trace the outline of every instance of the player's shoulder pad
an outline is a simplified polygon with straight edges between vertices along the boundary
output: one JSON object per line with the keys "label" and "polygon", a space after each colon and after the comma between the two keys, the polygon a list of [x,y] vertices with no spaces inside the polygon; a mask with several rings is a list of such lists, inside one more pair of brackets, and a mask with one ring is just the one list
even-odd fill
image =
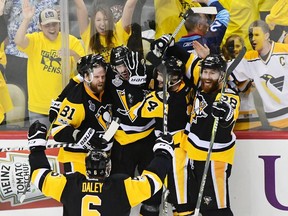
{"label": "player's shoulder pad", "polygon": [[68,94],[67,96],[67,100],[72,103],[79,104],[79,103],[83,103],[83,96],[85,93],[84,83],[80,83],[77,85],[72,89],[71,90]]}

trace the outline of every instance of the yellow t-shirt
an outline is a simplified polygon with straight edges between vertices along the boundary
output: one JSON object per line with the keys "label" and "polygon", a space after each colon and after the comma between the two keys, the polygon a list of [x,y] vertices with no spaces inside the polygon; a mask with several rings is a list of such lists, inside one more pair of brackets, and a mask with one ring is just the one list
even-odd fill
{"label": "yellow t-shirt", "polygon": [[287,26],[288,24],[287,14],[288,12],[288,0],[278,0],[271,9],[270,14],[266,16],[266,18],[265,20],[268,25],[272,24],[283,25]]}
{"label": "yellow t-shirt", "polygon": [[1,71],[0,72],[0,106],[0,124],[4,119],[4,114],[13,109],[13,105],[8,89],[5,81]]}
{"label": "yellow t-shirt", "polygon": [[0,65],[1,63],[4,67],[7,63],[7,60],[4,48],[4,43],[3,41],[0,45]]}
{"label": "yellow t-shirt", "polygon": [[251,50],[253,48],[252,47],[249,41],[248,33],[248,29],[250,25],[253,21],[258,20],[260,19],[259,6],[258,4],[259,0],[243,0],[239,1],[231,1],[229,14],[230,12],[230,21],[227,28],[223,41],[224,42],[230,35],[235,34],[241,36],[244,40],[247,50]]}
{"label": "yellow t-shirt", "polygon": [[219,0],[219,1],[224,8],[229,11],[230,9],[232,0]]}
{"label": "yellow t-shirt", "polygon": [[[27,54],[28,58],[27,69],[28,99],[28,110],[33,112],[47,115],[48,113],[51,102],[52,99],[56,98],[61,92],[63,88],[62,83],[61,58],[58,53],[61,48],[61,40],[62,36],[60,32],[55,41],[51,41],[44,36],[43,32],[37,32],[25,35],[29,38],[29,45],[24,49],[18,46],[17,48],[21,51]],[[83,46],[77,38],[69,34],[69,49],[74,51],[80,56],[84,56],[85,54]],[[70,57],[70,62],[73,62],[72,57]]]}
{"label": "yellow t-shirt", "polygon": [[[178,0],[154,0],[155,16],[156,28],[155,37],[156,39],[160,37],[164,34],[173,33],[183,18],[178,16],[182,13],[185,13],[188,9],[190,7],[196,7],[200,6],[200,4],[196,2],[192,2],[187,0],[182,1]],[[177,41],[183,36],[187,34],[187,32],[184,26],[182,26],[182,27],[178,33],[175,38],[175,41]]]}
{"label": "yellow t-shirt", "polygon": [[[114,35],[112,39],[112,43],[115,45],[112,47],[115,47],[123,45],[127,45],[127,44],[130,34],[125,31],[122,24],[122,20],[120,19],[115,25]],[[87,28],[81,35],[85,48],[86,54],[91,54],[92,52],[90,48],[89,49],[89,45],[91,37],[91,22],[90,22]],[[104,51],[100,53],[104,58],[106,62],[110,62],[110,57],[111,49],[106,48]],[[100,40],[101,44],[105,47],[107,47],[106,38],[105,36],[101,35],[100,36]]]}
{"label": "yellow t-shirt", "polygon": [[[264,0],[259,0],[259,4],[258,2],[259,7],[259,11],[262,12],[262,11],[265,12],[269,12],[275,3],[279,1],[280,0],[268,0],[270,1]],[[287,0],[286,3],[287,5]]]}

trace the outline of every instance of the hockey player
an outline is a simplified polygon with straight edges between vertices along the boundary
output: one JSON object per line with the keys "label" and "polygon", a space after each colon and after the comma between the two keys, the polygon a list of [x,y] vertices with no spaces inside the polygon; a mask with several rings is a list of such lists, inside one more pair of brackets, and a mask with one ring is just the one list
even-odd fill
{"label": "hockey player", "polygon": [[[180,143],[184,130],[185,126],[189,119],[189,114],[191,110],[192,91],[188,80],[184,78],[185,68],[185,64],[176,57],[172,56],[165,59],[165,65],[167,70],[168,84],[167,88],[169,94],[167,97],[168,110],[167,123],[169,132],[173,137],[175,145],[175,156],[173,159],[173,172],[171,169],[168,175],[168,185],[169,193],[168,202],[172,204],[174,215],[190,215],[192,212],[191,203],[191,199],[187,191],[189,191],[188,178],[189,175],[187,167],[189,166],[186,152],[180,147]],[[148,118],[156,120],[155,132],[156,136],[163,130],[163,72],[156,69],[155,72],[155,77],[156,91],[153,91],[147,95],[143,101],[134,106],[129,110],[141,118]],[[157,215],[159,215],[159,207],[161,200],[157,200],[155,196],[154,209],[158,211]],[[142,208],[146,207],[144,204]]]}
{"label": "hockey player", "polygon": [[29,161],[31,169],[31,180],[35,186],[39,188],[43,194],[52,198],[62,203],[65,209],[67,209],[69,216],[102,215],[106,215],[129,216],[131,208],[137,205],[154,194],[161,189],[163,181],[171,165],[171,161],[173,156],[173,141],[171,135],[162,135],[157,139],[153,148],[154,154],[154,158],[140,177],[132,178],[124,174],[120,174],[110,175],[111,165],[111,161],[106,152],[93,150],[88,153],[85,160],[86,170],[85,175],[81,173],[77,172],[70,175],[62,175],[51,170],[50,165],[45,154],[47,129],[44,125],[37,121],[29,127],[28,138],[28,144],[30,150]]}
{"label": "hockey player", "polygon": [[232,130],[238,115],[240,103],[239,97],[233,89],[229,88],[225,88],[223,93],[220,92],[225,79],[226,63],[220,55],[210,54],[202,61],[201,66],[200,76],[191,74],[198,87],[194,101],[190,119],[186,126],[183,138],[180,146],[187,151],[188,156],[191,161],[193,174],[191,180],[192,189],[191,194],[193,201],[193,207],[195,208],[208,150],[212,133],[212,129],[214,122],[214,118],[219,118],[219,122],[213,147],[210,164],[200,209],[203,216],[233,216],[230,206],[228,188],[228,180],[230,176],[234,157],[236,137]]}
{"label": "hockey player", "polygon": [[[64,170],[66,174],[78,171],[85,174],[85,158],[88,150],[94,149],[93,143],[101,143],[101,135],[107,130],[112,118],[110,97],[104,92],[107,66],[102,56],[91,54],[81,58],[77,65],[78,72],[82,77],[84,81],[70,89],[70,90],[66,97],[61,104],[60,111],[53,125],[52,134],[55,141],[70,143],[75,143],[75,146],[71,147],[60,148],[58,156],[58,161],[64,163]],[[97,148],[111,148],[112,142],[104,145],[98,145]]]}
{"label": "hockey player", "polygon": [[[145,64],[144,60],[140,59],[137,52],[130,51],[127,47],[123,46],[112,48],[110,62],[113,69],[113,73],[108,73],[107,80],[107,88],[112,96],[113,104],[112,109],[113,117],[118,117],[120,120],[120,126],[115,135],[111,156],[112,163],[114,164],[111,171],[112,174],[117,173],[124,173],[133,177],[136,169],[140,174],[147,166],[153,158],[152,144],[155,140],[154,129],[156,120],[152,119],[139,118],[129,111],[132,106],[143,100],[147,92],[148,85],[152,72],[147,72],[148,68]],[[151,215],[150,209],[143,212],[141,205],[140,215],[149,216]],[[146,200],[145,203],[150,203],[150,200]]]}
{"label": "hockey player", "polygon": [[155,138],[153,131],[155,121],[150,119],[141,119],[129,112],[129,109],[138,102],[142,101],[147,92],[146,89],[146,67],[144,63],[139,57],[137,52],[130,51],[127,47],[123,46],[112,48],[111,55],[111,60],[110,60],[113,71],[107,74],[106,91],[110,92],[113,103],[112,109],[113,117],[118,117],[120,120],[120,126],[115,135],[111,156],[112,162],[114,165],[111,172],[114,173],[125,173],[133,177],[136,167],[137,167],[140,174],[147,165],[148,165],[153,157],[152,149]]}
{"label": "hockey player", "polygon": [[[106,75],[105,88],[105,92],[110,94],[109,98],[113,101],[112,112],[114,117],[119,117],[121,124],[114,137],[115,138],[111,154],[111,159],[114,165],[111,172],[114,173],[124,173],[133,176],[136,168],[140,174],[153,158],[152,144],[155,140],[154,132],[153,134],[155,119],[145,119],[137,118],[129,113],[129,109],[138,102],[143,100],[146,93],[147,84],[146,83],[146,69],[143,61],[140,61],[137,52],[133,52],[124,46],[119,46],[111,50],[111,71],[110,68]],[[73,82],[76,86],[76,81],[72,80],[69,84],[68,89],[73,89]],[[83,174],[83,160],[81,168]],[[50,111],[54,110],[52,106]],[[66,88],[64,92],[68,92]]]}
{"label": "hockey player", "polygon": [[255,86],[262,100],[265,113],[270,126],[274,129],[279,130],[288,129],[288,103],[287,99],[288,95],[288,84],[286,80],[288,68],[287,64],[288,60],[287,54],[288,52],[288,44],[276,43],[270,40],[269,26],[263,20],[257,20],[250,24],[249,31],[249,36],[250,42],[254,50],[251,50],[246,53],[244,58],[236,68],[233,73],[237,81],[242,82],[248,79],[254,80]]}

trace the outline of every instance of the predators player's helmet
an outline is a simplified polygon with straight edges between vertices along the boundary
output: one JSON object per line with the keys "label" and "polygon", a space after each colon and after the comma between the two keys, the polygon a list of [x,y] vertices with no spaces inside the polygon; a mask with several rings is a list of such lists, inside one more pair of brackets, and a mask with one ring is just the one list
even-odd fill
{"label": "predators player's helmet", "polygon": [[106,71],[107,67],[107,64],[104,59],[100,54],[90,54],[85,56],[84,56],[79,59],[77,63],[77,70],[79,74],[83,77],[84,77],[86,73],[88,74],[94,71],[92,69],[95,67],[102,66]]}
{"label": "predators player's helmet", "polygon": [[106,152],[99,150],[93,150],[88,153],[85,159],[86,169],[87,177],[90,179],[94,179],[99,181],[103,180],[110,175],[111,167],[111,162],[110,158]]}
{"label": "predators player's helmet", "polygon": [[124,59],[129,52],[130,52],[128,48],[127,47],[122,45],[123,46],[117,46],[119,47],[112,48],[110,56],[110,62],[112,66],[117,66],[123,64],[124,64]]}

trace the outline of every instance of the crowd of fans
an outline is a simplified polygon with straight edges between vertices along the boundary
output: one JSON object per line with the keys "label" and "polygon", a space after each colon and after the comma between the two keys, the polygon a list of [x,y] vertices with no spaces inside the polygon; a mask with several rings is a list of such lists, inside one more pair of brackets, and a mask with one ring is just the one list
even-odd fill
{"label": "crowd of fans", "polygon": [[[158,1],[139,1],[131,8],[129,4],[124,7],[126,1],[75,1],[70,3],[72,8],[76,9],[73,14],[77,19],[78,39],[83,44],[86,55],[92,52],[102,54],[108,63],[111,46],[128,45],[129,49],[136,51],[143,55],[147,53],[149,44],[153,39],[158,38],[163,34],[173,33],[183,18],[179,15],[185,13],[189,7],[206,6],[200,1],[196,2],[182,1],[171,1],[164,7],[159,6],[164,2]],[[61,83],[61,72],[57,81],[50,81],[55,93],[48,95],[47,91],[41,89],[43,79],[48,86],[47,79],[42,74],[37,77],[30,75],[32,65],[26,62],[35,61],[35,57],[29,57],[17,42],[17,31],[27,16],[27,11],[22,10],[23,1],[3,1],[0,8],[1,20],[1,31],[0,68],[3,76],[2,83],[17,85],[24,93],[26,103],[23,104],[24,116],[14,119],[8,115],[7,120],[5,113],[13,113],[11,106],[12,101],[5,93],[1,103],[2,129],[18,129],[27,128],[34,119],[35,113],[46,117],[48,113],[50,103],[64,87]],[[252,21],[263,19],[269,26],[269,40],[281,43],[286,43],[286,21],[283,17],[287,8],[285,1],[253,2],[247,1],[235,2],[234,1],[218,1],[229,11],[230,17],[224,22],[225,16],[221,11],[214,15],[195,14],[195,16],[188,19],[175,37],[176,41],[183,45],[184,49],[193,49],[192,45],[186,42],[190,40],[198,40],[207,30],[206,25],[213,20],[220,20],[220,23],[225,23],[226,27],[222,33],[220,44],[210,39],[202,41],[205,45],[213,43],[220,47],[227,61],[231,60],[234,52],[232,46],[237,53],[237,43],[231,44],[231,40],[238,41],[249,50],[253,49],[250,41],[248,28]],[[249,130],[274,129],[267,121],[267,112],[263,111],[265,104],[261,93],[255,85],[255,81],[251,77],[244,82],[237,83],[242,100],[240,115],[234,130]],[[55,9],[59,15],[61,11],[58,1],[44,1],[36,1],[32,6],[34,11],[21,36],[26,33],[45,32],[39,21],[40,12],[47,8]],[[107,33],[107,39],[103,39],[100,33],[96,34],[90,31],[100,32],[96,26],[91,25],[89,20],[95,20],[94,15],[101,9],[110,24],[110,28],[114,25],[115,33]],[[60,55],[61,43],[57,52],[43,54],[41,64],[46,64],[52,73],[61,70]],[[142,8],[148,4],[153,17],[141,21]],[[71,75],[76,73],[76,63],[79,57],[71,60]],[[42,108],[35,107],[34,103],[43,104]],[[30,91],[39,93],[38,99],[34,99],[36,94]],[[205,23],[206,17],[210,20],[201,26],[201,22]],[[106,6],[112,13],[105,12]],[[70,48],[71,56],[74,51]],[[196,22],[198,26],[192,26]],[[37,81],[31,81],[31,77]],[[196,16],[205,17],[201,19]],[[80,57],[85,53],[81,52]],[[150,6],[154,6],[152,11]],[[228,43],[230,39],[230,49]]]}

